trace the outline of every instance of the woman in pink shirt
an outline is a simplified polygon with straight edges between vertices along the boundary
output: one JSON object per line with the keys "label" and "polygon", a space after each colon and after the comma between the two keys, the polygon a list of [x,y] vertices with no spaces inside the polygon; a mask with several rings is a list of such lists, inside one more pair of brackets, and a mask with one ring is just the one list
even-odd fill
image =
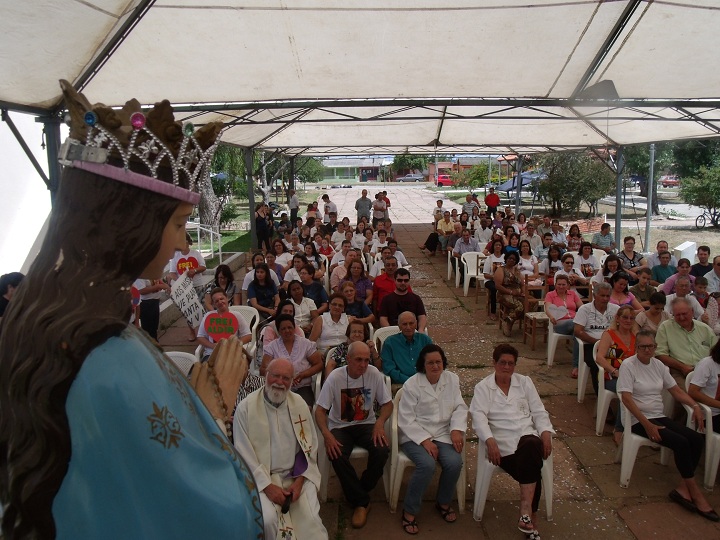
{"label": "woman in pink shirt", "polygon": [[[569,335],[573,335],[574,325],[573,321],[576,311],[584,304],[575,289],[569,289],[569,281],[567,275],[563,274],[555,275],[555,289],[547,293],[544,300],[544,309],[553,327],[553,331],[558,334]],[[577,378],[578,374],[578,361],[575,357],[571,374],[571,378]]]}

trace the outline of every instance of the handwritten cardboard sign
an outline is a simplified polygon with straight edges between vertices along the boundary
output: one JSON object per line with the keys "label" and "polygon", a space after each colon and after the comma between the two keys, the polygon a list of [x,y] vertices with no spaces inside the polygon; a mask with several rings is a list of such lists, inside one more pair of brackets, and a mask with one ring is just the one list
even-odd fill
{"label": "handwritten cardboard sign", "polygon": [[199,261],[194,257],[183,258],[178,259],[177,267],[177,271],[178,275],[184,274],[187,270],[196,269],[199,267]]}
{"label": "handwritten cardboard sign", "polygon": [[226,339],[236,334],[239,324],[237,317],[231,312],[229,311],[223,314],[215,313],[209,314],[205,321],[205,329],[209,336],[216,342],[220,341],[222,339]]}
{"label": "handwritten cardboard sign", "polygon": [[204,312],[202,305],[193,287],[192,279],[185,274],[173,283],[171,289],[171,297],[189,323],[195,328],[199,326],[203,316]]}

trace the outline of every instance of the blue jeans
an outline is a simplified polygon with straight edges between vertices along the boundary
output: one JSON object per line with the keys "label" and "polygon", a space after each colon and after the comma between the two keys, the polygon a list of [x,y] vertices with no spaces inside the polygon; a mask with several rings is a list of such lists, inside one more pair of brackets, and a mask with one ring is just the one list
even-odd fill
{"label": "blue jeans", "polygon": [[[403,505],[404,511],[411,515],[417,515],[420,510],[423,496],[431,480],[435,470],[436,462],[423,447],[410,441],[401,445],[402,450],[414,463],[416,467],[408,485]],[[443,506],[450,504],[455,487],[463,467],[462,455],[455,450],[452,444],[445,443],[437,441],[433,441],[438,448],[438,461],[442,468],[436,499],[437,503]]]}
{"label": "blue jeans", "polygon": [[[572,336],[574,332],[574,323],[573,319],[567,319],[556,322],[558,323],[553,326],[553,331],[557,334],[568,335]],[[577,356],[573,355],[573,368],[578,368],[578,360]],[[573,338],[573,343],[576,340]]]}

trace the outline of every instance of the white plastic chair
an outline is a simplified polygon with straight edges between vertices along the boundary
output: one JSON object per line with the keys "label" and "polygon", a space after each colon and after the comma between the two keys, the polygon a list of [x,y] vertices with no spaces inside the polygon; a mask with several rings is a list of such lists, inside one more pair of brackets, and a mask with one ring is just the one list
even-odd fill
{"label": "white plastic chair", "polygon": [[[598,377],[598,392],[596,414],[596,436],[602,436],[604,432],[604,427],[607,417],[609,406],[613,399],[619,399],[617,393],[605,389],[605,382],[604,378],[605,372],[604,368],[597,363],[597,351],[599,342],[595,342],[593,349],[593,358],[598,366],[599,370]],[[620,409],[617,413],[620,414]]]}
{"label": "white plastic chair", "polygon": [[[477,455],[477,473],[475,487],[475,496],[473,508],[473,517],[475,521],[481,521],[483,516],[488,492],[493,475],[498,472],[504,472],[501,468],[491,463],[487,458],[487,452],[479,445]],[[553,452],[544,462],[541,473],[542,491],[542,495],[545,499],[546,507],[546,517],[547,521],[552,521],[553,478],[554,474],[553,467]]]}
{"label": "white plastic chair", "polygon": [[190,353],[175,351],[170,351],[165,353],[173,362],[178,368],[185,377],[187,377],[193,365],[198,361],[195,355]]}
{"label": "white plastic chair", "polygon": [[[318,427],[317,431],[319,444],[318,453],[318,467],[321,474],[321,481],[318,493],[319,500],[323,503],[327,501],[327,491],[331,465],[330,460],[325,450],[324,439],[322,434]],[[391,489],[391,460],[387,459],[383,474],[383,485],[387,500],[389,500]],[[362,458],[367,459],[369,454],[365,449],[355,445],[349,458],[352,459]],[[389,417],[385,424],[385,430],[386,434],[390,439],[387,444],[392,445],[392,436],[390,431],[391,421]]]}
{"label": "white plastic chair", "polygon": [[385,341],[389,336],[400,333],[399,326],[394,326],[382,327],[375,330],[373,338],[377,346],[378,354],[381,354],[383,345]]}
{"label": "white plastic chair", "polygon": [[247,344],[243,346],[252,359],[253,358],[257,344],[257,328],[260,322],[260,316],[258,310],[251,306],[230,306],[229,310],[238,315],[242,316],[250,328],[251,336],[251,341]]}
{"label": "white plastic chair", "polygon": [[[705,404],[699,403],[705,419],[705,454],[704,477],[704,488],[712,492],[720,463],[720,434],[713,431],[712,426],[712,410]],[[692,419],[692,408],[684,404],[683,405],[688,414],[687,426],[694,429],[694,425]],[[693,371],[686,376],[685,386],[688,391],[694,374]]]}
{"label": "white plastic chair", "polygon": [[465,278],[463,287],[464,297],[468,295],[470,281],[471,277],[476,279],[476,288],[480,287],[484,284],[485,280],[483,272],[484,261],[487,257],[481,252],[466,252],[461,255],[461,259],[464,269]]}
{"label": "white plastic chair", "polygon": [[[393,411],[391,419],[391,455],[390,459],[391,465],[391,493],[389,501],[391,514],[396,512],[399,495],[405,469],[409,467],[415,467],[414,463],[403,451],[399,446],[398,433],[398,407],[403,391],[400,387],[393,401]],[[462,451],[462,460],[463,464],[461,473],[456,484],[459,514],[465,514],[466,480],[466,444],[464,444]]]}
{"label": "white plastic chair", "polygon": [[[621,461],[620,484],[621,488],[627,488],[634,466],[638,450],[642,446],[648,446],[661,449],[661,465],[667,465],[669,460],[669,454],[670,450],[656,443],[645,437],[632,433],[631,426],[632,415],[627,407],[622,407],[623,422],[624,430],[621,447],[619,451],[621,454]],[[667,411],[668,405],[666,401],[665,410]]]}
{"label": "white plastic chair", "polygon": [[554,332],[552,324],[548,323],[548,330],[547,353],[547,363],[548,367],[552,367],[557,346],[559,340],[571,340],[575,337],[571,334],[572,335],[559,334]]}
{"label": "white plastic chair", "polygon": [[585,343],[579,338],[575,337],[576,340],[579,346],[578,365],[578,389],[577,398],[579,403],[583,403],[589,376],[590,378],[590,370],[584,360],[584,347]]}
{"label": "white plastic chair", "polygon": [[598,261],[599,263],[601,259],[602,259],[604,263],[604,258],[606,258],[608,254],[604,251],[605,250],[593,248],[593,254]]}
{"label": "white plastic chair", "polygon": [[[454,269],[452,261],[453,258],[452,251],[447,251],[447,278],[448,282],[451,279]],[[459,282],[459,277],[456,277],[456,287]]]}
{"label": "white plastic chair", "polygon": [[204,347],[201,345],[197,345],[199,346],[195,349],[194,354],[196,361],[201,361],[202,359],[202,355]]}

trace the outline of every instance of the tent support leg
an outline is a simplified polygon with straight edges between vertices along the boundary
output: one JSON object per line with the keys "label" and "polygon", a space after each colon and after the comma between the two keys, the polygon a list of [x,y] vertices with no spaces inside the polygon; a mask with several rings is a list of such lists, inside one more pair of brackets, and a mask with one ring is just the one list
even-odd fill
{"label": "tent support leg", "polygon": [[616,249],[621,250],[622,248],[621,238],[622,204],[622,194],[624,162],[623,150],[622,147],[618,147],[616,158],[616,199],[615,208],[616,212],[615,223],[615,239]]}
{"label": "tent support leg", "polygon": [[253,250],[257,249],[257,239],[254,215],[255,207],[253,172],[253,148],[245,148],[244,153],[246,176],[246,180],[248,188],[248,200],[250,219],[251,247]]}

